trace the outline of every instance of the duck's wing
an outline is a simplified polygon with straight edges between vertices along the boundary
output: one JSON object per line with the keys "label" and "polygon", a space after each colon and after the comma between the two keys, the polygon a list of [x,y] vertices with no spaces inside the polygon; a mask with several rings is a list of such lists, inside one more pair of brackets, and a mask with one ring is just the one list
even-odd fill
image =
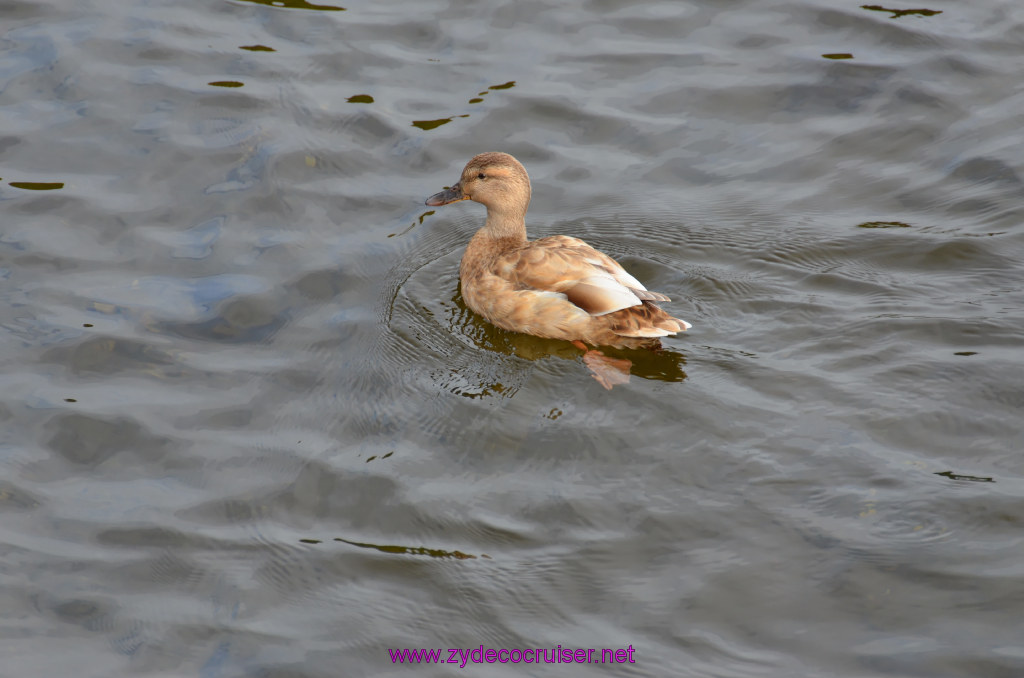
{"label": "duck's wing", "polygon": [[610,257],[600,252],[579,239],[566,236],[553,236],[533,241],[501,256],[496,267],[500,276],[521,287],[563,293],[571,303],[593,316],[605,315],[622,309],[640,305],[645,301],[670,301],[665,295],[649,291]]}

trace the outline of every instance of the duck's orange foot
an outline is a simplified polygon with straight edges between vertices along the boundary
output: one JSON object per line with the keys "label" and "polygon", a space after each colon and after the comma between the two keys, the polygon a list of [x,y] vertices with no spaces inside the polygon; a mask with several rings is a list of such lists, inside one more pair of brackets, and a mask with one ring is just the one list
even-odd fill
{"label": "duck's orange foot", "polygon": [[629,383],[631,362],[627,359],[612,358],[604,355],[600,350],[589,350],[583,355],[583,360],[591,372],[593,377],[607,390],[611,390],[614,385]]}

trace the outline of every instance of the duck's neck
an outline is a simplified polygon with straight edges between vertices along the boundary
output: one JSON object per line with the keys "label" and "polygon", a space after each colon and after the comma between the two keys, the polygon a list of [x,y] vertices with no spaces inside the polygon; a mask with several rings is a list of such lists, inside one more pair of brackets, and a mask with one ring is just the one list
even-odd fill
{"label": "duck's neck", "polygon": [[511,210],[498,211],[493,209],[488,209],[486,222],[477,235],[488,239],[514,241],[517,245],[527,241],[525,222],[525,211]]}

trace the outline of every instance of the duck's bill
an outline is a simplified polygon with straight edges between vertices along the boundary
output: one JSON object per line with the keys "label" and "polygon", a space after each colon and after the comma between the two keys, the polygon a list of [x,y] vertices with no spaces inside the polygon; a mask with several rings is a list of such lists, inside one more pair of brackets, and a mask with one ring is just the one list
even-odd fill
{"label": "duck's bill", "polygon": [[456,183],[455,185],[445,190],[431,196],[424,202],[428,206],[440,206],[467,199],[462,190],[461,183]]}

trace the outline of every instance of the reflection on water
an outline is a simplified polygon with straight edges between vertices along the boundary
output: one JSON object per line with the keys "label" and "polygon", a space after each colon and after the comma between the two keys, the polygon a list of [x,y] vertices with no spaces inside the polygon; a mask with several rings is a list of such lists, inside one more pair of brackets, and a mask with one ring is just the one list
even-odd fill
{"label": "reflection on water", "polygon": [[858,228],[911,228],[910,224],[904,222],[894,221],[872,221],[866,222],[857,225]]}
{"label": "reflection on water", "polygon": [[[491,558],[484,553],[477,556],[455,551],[448,551],[441,549],[433,549],[425,547],[412,547],[393,545],[382,545],[350,541],[339,537],[334,537],[332,541],[348,544],[356,547],[370,549],[389,554],[404,555],[423,555],[435,558],[452,558],[461,560],[481,558]],[[300,543],[313,544],[321,544],[321,540],[311,539],[300,539]]]}
{"label": "reflection on water", "polygon": [[464,114],[433,120],[420,120],[412,122],[412,126],[416,127],[422,130],[427,131],[434,129],[451,122],[456,118],[470,117],[468,114]]}
{"label": "reflection on water", "polygon": [[[0,88],[3,227],[0,231],[0,360],[0,511],[3,515],[5,670],[12,675],[338,675],[388,675],[387,647],[636,646],[635,676],[928,676],[986,678],[1024,675],[1019,629],[1023,482],[1019,470],[1024,286],[1018,74],[1006,57],[1018,53],[1024,5],[972,3],[934,9],[829,3],[522,2],[316,4],[284,0],[190,4],[38,1],[5,8]],[[458,293],[458,262],[484,211],[424,212],[420,200],[477,151],[508,150],[528,164],[533,182],[529,235],[574,234],[616,258],[696,325],[657,351],[607,351],[631,362],[632,381],[609,392],[597,385],[573,345],[500,331],[467,311]]]}
{"label": "reflection on water", "polygon": [[892,14],[890,18],[895,19],[906,16],[916,15],[917,16],[928,17],[942,14],[942,10],[918,9],[897,9],[887,8],[877,5],[862,5],[860,8],[871,11],[887,12]]}
{"label": "reflection on water", "polygon": [[322,5],[310,3],[303,0],[236,0],[238,1],[270,6],[280,8],[306,10],[315,10],[332,12],[335,11],[346,11],[344,7],[329,5]]}
{"label": "reflection on water", "polygon": [[[429,131],[451,122],[457,118],[469,118],[470,114],[459,114],[433,120],[419,120],[411,122],[413,126],[425,131]],[[510,81],[502,84],[490,86],[485,90],[477,93],[475,97],[470,98],[466,103],[470,104],[484,103],[483,97],[492,91],[509,89],[515,86],[515,81]]]}
{"label": "reflection on water", "polygon": [[8,184],[13,187],[25,190],[29,190],[44,191],[62,189],[66,185],[62,182],[35,182],[13,181]]}
{"label": "reflection on water", "polygon": [[982,477],[963,474],[958,474],[951,471],[946,471],[944,472],[936,472],[935,475],[943,476],[955,481],[991,482],[996,482],[992,477]]}

